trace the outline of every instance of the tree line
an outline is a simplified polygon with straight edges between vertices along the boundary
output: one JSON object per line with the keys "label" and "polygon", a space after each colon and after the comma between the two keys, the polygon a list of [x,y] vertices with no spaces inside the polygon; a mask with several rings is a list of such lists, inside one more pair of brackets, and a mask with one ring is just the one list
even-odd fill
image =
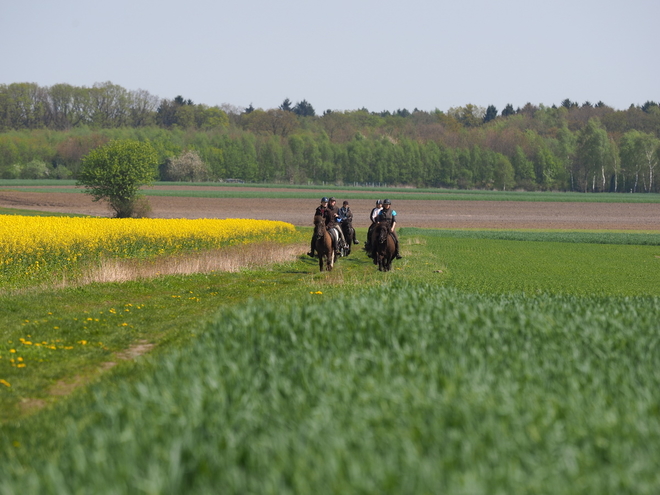
{"label": "tree line", "polygon": [[567,99],[553,106],[527,104],[516,109],[510,104],[500,111],[493,105],[486,107],[469,104],[444,111],[398,110],[373,112],[365,108],[348,111],[325,110],[320,116],[306,99],[293,103],[287,97],[277,109],[199,105],[181,96],[162,100],[144,91],[130,91],[108,82],[84,88],[61,84],[45,88],[28,82],[0,86],[0,178],[77,178],[86,153],[112,140],[127,139],[150,142],[157,152],[160,180],[217,181],[231,179],[256,182],[411,185],[425,187],[583,191],[588,192],[660,192],[660,180],[656,171],[660,156],[660,106],[652,101],[617,111],[602,102],[580,104]]}

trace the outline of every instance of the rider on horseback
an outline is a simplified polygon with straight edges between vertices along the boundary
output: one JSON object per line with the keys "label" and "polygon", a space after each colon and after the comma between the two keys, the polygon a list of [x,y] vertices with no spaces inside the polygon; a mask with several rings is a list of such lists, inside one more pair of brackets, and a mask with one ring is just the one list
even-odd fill
{"label": "rider on horseback", "polygon": [[[323,217],[325,224],[327,225],[329,220],[330,212],[328,208],[328,201],[329,201],[327,197],[322,197],[320,205],[316,209],[315,213],[315,217],[319,216]],[[315,257],[315,235],[313,234],[311,242],[311,251],[307,254],[311,257]]]}
{"label": "rider on horseback", "polygon": [[367,238],[365,245],[365,249],[370,256],[373,249],[371,243],[371,238],[375,227],[377,222],[377,218],[378,214],[382,211],[383,206],[383,201],[379,199],[376,201],[376,205],[371,211],[370,216],[371,224],[368,229]]}
{"label": "rider on horseback", "polygon": [[[395,259],[401,259],[402,257],[399,251],[399,242],[395,230],[397,212],[391,209],[391,202],[388,198],[383,201],[383,209],[378,214],[376,218],[376,223],[383,223],[388,226],[389,231],[395,242],[396,249],[395,252]],[[372,256],[375,260],[376,250],[376,243],[372,243]]]}
{"label": "rider on horseback", "polygon": [[[353,215],[352,211],[351,211],[349,206],[349,202],[345,200],[342,207],[338,211],[340,221],[344,226],[344,223],[349,223],[347,224],[352,225]],[[360,244],[356,237],[354,229],[352,229],[352,239],[347,240],[350,244],[351,240],[354,244]]]}
{"label": "rider on horseback", "polygon": [[[341,254],[342,247],[346,245],[346,242],[342,231],[337,224],[337,219],[339,216],[338,209],[336,206],[336,200],[334,197],[330,197],[328,206],[329,214],[326,218],[326,227],[335,242],[335,250],[337,254]],[[333,236],[333,229],[337,233]]]}

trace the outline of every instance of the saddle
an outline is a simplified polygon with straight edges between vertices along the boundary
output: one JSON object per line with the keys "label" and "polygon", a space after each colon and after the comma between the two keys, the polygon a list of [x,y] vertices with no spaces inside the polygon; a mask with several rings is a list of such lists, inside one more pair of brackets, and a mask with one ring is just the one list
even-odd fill
{"label": "saddle", "polygon": [[346,246],[343,246],[342,237],[340,233],[339,228],[337,225],[336,227],[329,228],[328,231],[332,239],[334,249],[337,251],[342,247]]}

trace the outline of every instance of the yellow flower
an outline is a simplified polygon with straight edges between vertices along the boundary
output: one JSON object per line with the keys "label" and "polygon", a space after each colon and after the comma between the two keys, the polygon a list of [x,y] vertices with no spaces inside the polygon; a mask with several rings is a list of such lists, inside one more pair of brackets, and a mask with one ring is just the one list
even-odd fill
{"label": "yellow flower", "polygon": [[5,380],[4,379],[0,379],[0,384],[1,384],[7,387],[11,387],[11,384]]}

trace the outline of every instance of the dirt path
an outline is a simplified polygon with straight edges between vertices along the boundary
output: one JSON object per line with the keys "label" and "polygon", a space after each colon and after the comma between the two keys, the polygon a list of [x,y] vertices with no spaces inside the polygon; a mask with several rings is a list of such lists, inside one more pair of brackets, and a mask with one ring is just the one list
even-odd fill
{"label": "dirt path", "polygon": [[[507,201],[476,201],[395,199],[392,206],[398,213],[399,227],[448,228],[477,228],[602,229],[625,230],[660,230],[660,204],[527,202]],[[151,196],[149,200],[152,207],[152,218],[249,218],[285,221],[300,226],[311,226],[316,202],[305,199],[267,199],[163,197]],[[102,203],[93,203],[88,195],[51,192],[25,192],[13,190],[2,190],[0,194],[0,207],[5,207],[54,212],[109,216],[109,209]],[[351,207],[354,213],[354,225],[359,228],[368,226],[368,216],[373,204],[373,200],[351,200]]]}

